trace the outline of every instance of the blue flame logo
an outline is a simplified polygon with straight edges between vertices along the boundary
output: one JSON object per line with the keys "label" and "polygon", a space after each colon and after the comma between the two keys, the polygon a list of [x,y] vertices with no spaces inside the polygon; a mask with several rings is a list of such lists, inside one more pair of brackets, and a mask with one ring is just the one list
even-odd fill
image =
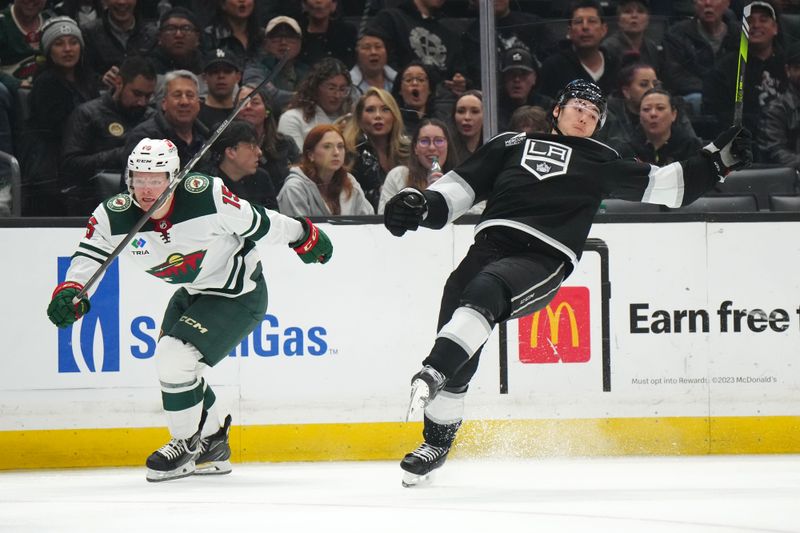
{"label": "blue flame logo", "polygon": [[[106,271],[91,299],[91,311],[70,327],[58,330],[58,373],[81,373],[76,357],[78,353],[85,364],[85,368],[92,372],[96,372],[94,347],[96,333],[99,325],[102,341],[102,363],[101,372],[120,372],[120,346],[119,331],[120,327],[119,308],[119,271],[118,262],[116,259]],[[71,257],[58,257],[58,283],[64,282]],[[79,328],[77,347],[73,341],[75,328]]]}

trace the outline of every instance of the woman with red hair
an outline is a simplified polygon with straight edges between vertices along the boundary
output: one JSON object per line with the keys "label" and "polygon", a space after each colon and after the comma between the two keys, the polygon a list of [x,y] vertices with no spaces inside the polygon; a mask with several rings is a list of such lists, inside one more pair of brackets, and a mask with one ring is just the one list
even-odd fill
{"label": "woman with red hair", "polygon": [[300,163],[292,168],[278,196],[279,209],[281,213],[290,216],[373,215],[374,210],[357,181],[345,168],[346,151],[343,135],[336,125],[324,124],[313,127],[305,138]]}

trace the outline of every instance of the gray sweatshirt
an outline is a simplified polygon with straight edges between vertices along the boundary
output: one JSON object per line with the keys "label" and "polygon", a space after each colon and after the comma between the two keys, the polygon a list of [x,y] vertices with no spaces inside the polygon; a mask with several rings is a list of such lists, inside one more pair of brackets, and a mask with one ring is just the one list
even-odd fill
{"label": "gray sweatshirt", "polygon": [[[327,206],[316,184],[298,167],[292,167],[277,197],[280,213],[289,216],[332,216],[331,210]],[[341,215],[375,215],[372,206],[366,198],[360,186],[353,176],[348,173],[347,178],[353,187],[349,199],[343,190],[340,196]]]}

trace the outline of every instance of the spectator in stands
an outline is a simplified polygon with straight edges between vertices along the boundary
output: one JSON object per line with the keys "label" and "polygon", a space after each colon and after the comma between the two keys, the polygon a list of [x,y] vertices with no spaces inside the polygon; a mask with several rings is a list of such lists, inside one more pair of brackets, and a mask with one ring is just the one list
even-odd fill
{"label": "spectator in stands", "polygon": [[269,75],[283,57],[287,56],[287,62],[267,87],[268,103],[279,114],[290,101],[302,80],[308,75],[309,67],[298,58],[301,50],[302,36],[302,30],[295,19],[285,16],[279,16],[271,19],[266,26],[266,37],[261,51],[246,66],[243,78],[244,83],[256,86]]}
{"label": "spectator in stands", "polygon": [[127,153],[130,153],[139,141],[144,138],[159,139],[168,139],[176,145],[182,168],[197,153],[208,136],[208,132],[197,119],[200,109],[199,80],[195,74],[187,70],[169,71],[164,78],[164,92],[160,102],[160,111],[137,126],[129,133],[126,144]]}
{"label": "spectator in stands", "polygon": [[132,55],[146,55],[154,47],[158,37],[155,25],[144,20],[139,13],[137,0],[105,0],[106,7],[98,18],[86,25],[83,29],[86,46],[86,60],[93,71],[103,78],[105,85],[112,89],[118,86],[119,67],[125,58]]}
{"label": "spectator in stands", "polygon": [[800,108],[800,41],[790,44],[787,50],[785,70],[787,79],[785,90],[767,106],[761,119],[760,128],[760,134],[757,140],[764,162],[775,163],[785,166],[793,167],[800,170]]}
{"label": "spectator in stands", "polygon": [[163,14],[159,20],[159,28],[157,45],[148,56],[153,63],[159,76],[175,70],[187,70],[198,76],[202,72],[203,62],[200,46],[200,34],[198,26],[191,11],[181,8],[172,8]]}
{"label": "spectator in stands", "polygon": [[639,126],[639,112],[641,99],[645,92],[661,84],[653,64],[634,60],[620,69],[618,90],[609,95],[607,102],[608,109],[612,110],[624,129],[628,139]]}
{"label": "spectator in stands", "polygon": [[350,70],[351,77],[353,84],[361,94],[365,94],[368,88],[377,87],[391,92],[398,71],[387,65],[387,52],[384,38],[376,29],[367,28],[357,41],[356,52],[356,63]]}
{"label": "spectator in stands", "polygon": [[351,81],[349,72],[342,62],[334,58],[325,58],[315,65],[299,86],[287,110],[280,117],[277,130],[292,139],[299,148],[303,146],[306,134],[314,127],[320,124],[332,123],[349,112],[351,103]]}
{"label": "spectator in stands", "polygon": [[375,210],[377,210],[380,191],[387,174],[392,168],[405,163],[410,153],[409,140],[406,135],[400,110],[394,98],[385,90],[371,86],[358,100],[353,113],[344,125],[343,136],[347,146],[353,157],[351,171]]}
{"label": "spectator in stands", "polygon": [[[6,217],[12,215],[13,198],[11,184],[7,177],[6,171],[0,173],[0,217]],[[7,166],[4,163],[3,167]]]}
{"label": "spectator in stands", "polygon": [[[755,139],[759,138],[759,122],[762,111],[778,94],[781,87],[786,84],[785,53],[780,43],[778,23],[779,16],[773,6],[765,1],[751,2],[751,13],[747,20],[749,25],[749,44],[744,84],[743,115],[743,124],[753,135]],[[729,52],[719,58],[714,67],[704,78],[702,108],[704,113],[713,115],[716,119],[716,130],[723,129],[733,123],[739,53],[738,50]],[[761,161],[760,151],[756,148],[754,152],[754,161]]]}
{"label": "spectator in stands", "polygon": [[536,90],[539,72],[537,71],[538,61],[525,49],[517,48],[506,51],[501,64],[501,89],[498,99],[498,131],[508,130],[511,117],[514,111],[521,106],[528,105],[536,105],[550,110],[554,102],[551,98]]}
{"label": "spectator in stands", "polygon": [[669,92],[659,87],[655,87],[646,91],[641,100],[641,105],[639,113],[641,128],[635,132],[631,143],[635,157],[641,161],[661,166],[685,159],[696,153],[702,146],[701,140],[695,136],[690,135],[680,128],[675,127],[678,111],[676,103]]}
{"label": "spectator in stands", "polygon": [[217,125],[229,117],[234,107],[234,99],[239,88],[242,76],[242,68],[241,61],[231,52],[222,48],[218,48],[209,53],[204,66],[203,77],[208,90],[200,108],[199,120],[210,132],[215,130]]}
{"label": "spectator in stands", "polygon": [[583,79],[594,82],[607,94],[615,88],[619,65],[619,58],[607,52],[601,44],[608,30],[600,4],[597,0],[577,0],[571,4],[567,38],[560,43],[559,50],[544,60],[539,77],[539,91],[552,98],[569,82],[576,79]]}
{"label": "spectator in stands", "polygon": [[67,214],[71,216],[85,216],[106,196],[103,191],[93,183],[92,178],[102,171],[118,176],[123,172],[129,154],[126,150],[126,140],[129,133],[139,124],[153,115],[155,111],[148,105],[155,91],[156,75],[154,68],[145,58],[133,56],[123,61],[119,68],[118,85],[113,90],[78,106],[69,117],[64,134],[63,153],[61,172],[67,195]]}
{"label": "spectator in stands", "polygon": [[[266,104],[266,94],[261,90],[254,95],[238,114],[238,118],[246,121],[254,125],[262,154],[259,164],[268,174],[272,180],[276,193],[280,190],[289,172],[289,167],[293,164],[298,162],[300,157],[300,150],[292,139],[278,132],[275,115]],[[253,86],[245,85],[238,91],[236,105],[255,90]]]}
{"label": "spectator in stands", "polygon": [[621,62],[625,62],[626,56],[634,56],[637,60],[650,65],[659,73],[661,66],[663,46],[647,37],[646,33],[650,23],[649,0],[620,0],[617,4],[617,19],[618,29],[609,35],[602,43],[609,55],[619,58]]}
{"label": "spectator in stands", "polygon": [[36,75],[29,97],[30,115],[24,127],[20,144],[20,163],[28,206],[26,215],[63,215],[66,207],[60,197],[62,186],[58,179],[64,126],[69,116],[77,106],[99,96],[96,78],[82,60],[84,41],[77,23],[68,17],[53,17],[44,23],[41,39],[45,62]]}
{"label": "spectator in stands", "polygon": [[64,0],[53,5],[53,10],[56,15],[67,16],[75,20],[84,33],[84,37],[86,40],[86,26],[101,17],[104,10],[103,0]]}
{"label": "spectator in stands", "polygon": [[368,215],[374,214],[374,209],[365,196],[358,182],[345,168],[346,152],[345,142],[339,129],[331,124],[321,124],[311,129],[305,139],[300,163],[292,168],[278,196],[279,209],[282,214],[290,216],[313,216]]}
{"label": "spectator in stands", "polygon": [[682,96],[695,115],[700,114],[704,76],[713,69],[717,59],[729,51],[738,51],[739,41],[738,23],[728,10],[729,0],[695,0],[695,16],[690,19],[675,23],[670,26],[663,39],[664,59],[661,77],[672,94]]}
{"label": "spectator in stands", "polygon": [[[494,0],[495,30],[497,50],[497,63],[501,63],[506,51],[513,48],[524,48],[535,57],[546,57],[556,49],[558,40],[546,21],[537,15],[530,13],[510,9],[510,0]],[[467,76],[473,86],[481,86],[481,49],[479,20],[477,17],[462,34],[461,39],[466,60]],[[477,4],[476,0],[471,0],[471,4]]]}
{"label": "spectator in stands", "polygon": [[15,154],[13,136],[14,138],[14,129],[13,122],[15,115],[15,103],[14,94],[5,84],[0,82],[0,151],[13,155]]}
{"label": "spectator in stands", "polygon": [[256,56],[262,45],[263,36],[260,24],[254,12],[255,0],[218,0],[214,17],[208,25],[204,26],[204,46],[208,49],[224,49],[241,58],[250,59]]}
{"label": "spectator in stands", "polygon": [[547,118],[548,113],[544,108],[537,106],[525,105],[516,109],[512,115],[509,126],[509,130],[528,133],[549,133],[551,128]]}
{"label": "spectator in stands", "polygon": [[10,75],[24,87],[30,88],[38,67],[36,57],[40,50],[41,29],[45,21],[51,14],[45,10],[46,0],[15,0],[0,13],[0,71]]}
{"label": "spectator in stands", "polygon": [[[380,33],[386,36],[386,43],[389,48],[389,64],[398,70],[417,59],[437,73],[437,80],[444,80],[441,89],[432,84],[433,90],[448,91],[452,100],[466,90],[466,66],[461,49],[460,36],[448,28],[439,15],[440,11],[446,0],[404,0],[400,5],[381,10],[372,20],[370,24]],[[444,100],[446,95],[437,93],[439,100]]]}
{"label": "spectator in stands", "polygon": [[[640,118],[639,113],[642,96],[649,90],[661,85],[653,65],[637,61],[631,56],[631,63],[624,65],[620,71],[619,78],[619,89],[607,99],[609,115],[605,129],[613,130],[613,137],[610,142],[624,155],[632,155],[626,151],[634,137],[636,131],[640,129]],[[673,127],[681,129],[683,134],[690,137],[697,136],[680,97],[672,96],[672,101],[677,111],[677,119]]]}
{"label": "spectator in stands", "polygon": [[412,154],[409,158],[407,165],[401,165],[394,168],[387,174],[381,192],[378,209],[379,214],[383,213],[386,202],[403,189],[409,186],[423,191],[440,176],[433,176],[431,180],[429,176],[434,157],[437,157],[443,172],[449,171],[453,166],[448,159],[448,153],[450,144],[450,134],[446,123],[438,119],[425,117],[411,139]]}
{"label": "spectator in stands", "polygon": [[212,165],[208,170],[208,174],[221,178],[229,191],[235,195],[273,210],[277,210],[278,206],[276,195],[271,178],[264,169],[258,165],[262,154],[255,129],[249,122],[242,120],[234,120],[213,144],[210,150]]}
{"label": "spectator in stands", "polygon": [[451,164],[454,168],[475,152],[475,150],[483,144],[483,106],[482,93],[477,90],[468,90],[456,101],[450,118],[454,127],[452,131],[452,144],[449,148]]}
{"label": "spectator in stands", "polygon": [[338,2],[334,0],[302,0],[303,14],[300,20],[303,30],[303,43],[300,57],[305,64],[312,65],[326,57],[335,57],[349,67],[355,63],[355,48],[357,37],[357,31],[356,27],[336,16]]}
{"label": "spectator in stands", "polygon": [[419,126],[422,120],[435,115],[440,116],[446,116],[446,112],[443,114],[438,112],[438,108],[442,105],[437,103],[433,93],[433,80],[435,76],[433,70],[416,59],[404,67],[397,75],[392,90],[392,95],[395,99],[400,109],[406,134],[410,137]]}

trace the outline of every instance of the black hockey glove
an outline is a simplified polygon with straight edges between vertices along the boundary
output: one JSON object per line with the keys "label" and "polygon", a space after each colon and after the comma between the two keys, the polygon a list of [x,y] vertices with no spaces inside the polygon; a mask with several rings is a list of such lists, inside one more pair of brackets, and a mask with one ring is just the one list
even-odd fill
{"label": "black hockey glove", "polygon": [[399,237],[404,235],[408,230],[416,231],[424,218],[427,208],[427,201],[424,195],[418,190],[411,188],[405,188],[393,197],[386,203],[384,211],[384,223],[387,229],[394,235]]}
{"label": "black hockey glove", "polygon": [[702,148],[702,152],[710,158],[720,181],[724,181],[725,177],[732,171],[749,166],[753,161],[752,144],[752,134],[745,128],[737,126],[732,126],[720,135],[711,143]]}

